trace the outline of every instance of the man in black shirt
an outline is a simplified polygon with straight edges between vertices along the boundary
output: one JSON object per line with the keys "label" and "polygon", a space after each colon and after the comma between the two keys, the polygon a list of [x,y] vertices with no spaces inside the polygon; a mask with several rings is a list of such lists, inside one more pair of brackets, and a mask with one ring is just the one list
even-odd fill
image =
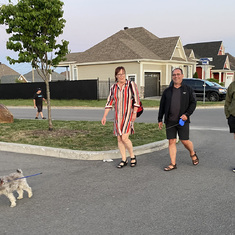
{"label": "man in black shirt", "polygon": [[44,117],[43,116],[42,110],[43,106],[43,100],[46,104],[47,103],[42,93],[41,92],[41,88],[38,88],[36,94],[35,92],[33,100],[34,104],[34,108],[38,107],[37,108],[37,113],[35,119],[38,119],[39,114],[40,114],[42,119],[47,119]]}
{"label": "man in black shirt", "polygon": [[[194,91],[188,85],[182,84],[183,78],[183,72],[181,68],[177,68],[173,70],[172,75],[173,85],[164,90],[161,100],[159,109],[158,120],[159,129],[162,129],[163,125],[162,119],[164,115],[165,117],[166,130],[167,138],[169,141],[169,152],[171,160],[171,164],[163,170],[168,171],[178,168],[176,166],[176,155],[177,151],[176,144],[176,137],[178,133],[180,140],[184,146],[190,153],[193,165],[198,165],[199,159],[194,150],[193,143],[189,139],[189,130],[190,116],[194,111],[196,107],[196,97]],[[179,122],[180,118],[184,121],[184,125],[180,125]]]}

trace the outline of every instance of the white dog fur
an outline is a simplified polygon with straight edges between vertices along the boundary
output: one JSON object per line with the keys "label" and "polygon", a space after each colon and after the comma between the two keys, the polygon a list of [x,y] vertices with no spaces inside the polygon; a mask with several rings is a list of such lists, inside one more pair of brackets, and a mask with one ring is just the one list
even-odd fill
{"label": "white dog fur", "polygon": [[30,198],[31,198],[33,194],[32,195],[32,190],[29,186],[26,180],[26,178],[20,179],[18,179],[24,177],[21,169],[18,169],[16,172],[9,175],[0,177],[0,195],[4,195],[9,198],[9,199],[11,203],[10,207],[15,207],[16,205],[16,199],[13,193],[16,190],[18,194],[17,200],[18,199],[22,199],[23,197],[23,192],[24,190],[27,191],[29,199]]}

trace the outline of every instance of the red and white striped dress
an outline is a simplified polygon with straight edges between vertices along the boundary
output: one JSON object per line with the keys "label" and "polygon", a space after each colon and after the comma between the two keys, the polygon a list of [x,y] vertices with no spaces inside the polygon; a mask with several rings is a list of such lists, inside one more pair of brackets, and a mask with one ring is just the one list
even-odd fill
{"label": "red and white striped dress", "polygon": [[117,135],[122,135],[128,133],[131,129],[131,134],[135,133],[134,132],[134,127],[132,122],[131,121],[133,113],[132,101],[133,103],[134,101],[134,106],[138,107],[140,106],[140,102],[139,95],[136,84],[132,81],[130,81],[126,80],[126,84],[121,87],[119,87],[118,83],[115,83],[110,89],[110,91],[105,108],[111,108],[114,106],[115,111],[114,114],[114,135],[119,136]]}

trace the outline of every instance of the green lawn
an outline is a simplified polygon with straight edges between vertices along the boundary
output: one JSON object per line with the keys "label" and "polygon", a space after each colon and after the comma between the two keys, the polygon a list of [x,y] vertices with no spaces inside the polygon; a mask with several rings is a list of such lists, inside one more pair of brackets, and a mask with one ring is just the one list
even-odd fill
{"label": "green lawn", "polygon": [[[113,122],[109,122],[103,127],[100,122],[72,121],[53,121],[53,131],[48,131],[48,122],[45,120],[21,120],[15,119],[13,124],[1,124],[0,133],[0,141],[5,142],[18,143],[43,146],[53,147],[77,150],[97,151],[101,151],[117,149],[117,141],[115,136],[113,136]],[[157,124],[135,123],[135,134],[130,137],[133,143],[133,146],[137,146],[165,139],[165,130],[159,130]],[[51,100],[51,105],[54,106],[98,107],[104,107],[107,100]],[[33,100],[28,100],[18,99],[16,100],[1,100],[0,103],[6,106],[33,106]],[[146,107],[159,107],[159,100],[142,100],[143,106]],[[206,102],[205,105],[202,101],[198,101],[198,106],[218,105],[223,106],[225,101],[217,102]]]}
{"label": "green lawn", "polygon": [[[106,103],[106,100],[79,100],[75,99],[69,100],[53,100],[52,98],[51,102],[51,106],[55,106],[59,107],[63,106],[74,107],[104,107]],[[0,99],[0,103],[5,105],[6,106],[33,106],[33,99],[20,99],[10,100],[2,99],[1,101]],[[160,100],[151,100],[143,99],[142,102],[144,107],[159,107]],[[198,101],[197,104],[199,106],[207,106],[214,105],[212,106],[224,105],[224,101],[214,102],[210,102],[208,101],[204,103],[202,101]]]}
{"label": "green lawn", "polygon": [[[113,136],[113,122],[107,122],[104,127],[100,122],[76,121],[53,121],[53,131],[48,131],[48,122],[45,120],[21,120],[15,119],[13,124],[0,124],[0,141],[3,142],[17,143],[35,145],[53,147],[68,149],[94,151],[101,151],[117,149],[117,141],[115,136]],[[166,138],[164,130],[159,131],[157,124],[135,123],[135,134],[130,137],[133,143],[133,146],[137,146],[165,139]]]}

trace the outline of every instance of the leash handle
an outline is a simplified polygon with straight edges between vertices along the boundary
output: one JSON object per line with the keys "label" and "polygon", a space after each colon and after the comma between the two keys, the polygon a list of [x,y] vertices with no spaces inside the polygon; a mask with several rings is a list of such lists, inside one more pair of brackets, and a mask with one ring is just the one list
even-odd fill
{"label": "leash handle", "polygon": [[180,118],[179,123],[176,124],[167,128],[166,129],[166,130],[179,125],[182,126],[184,126],[185,122],[186,121],[182,120],[182,118]]}

